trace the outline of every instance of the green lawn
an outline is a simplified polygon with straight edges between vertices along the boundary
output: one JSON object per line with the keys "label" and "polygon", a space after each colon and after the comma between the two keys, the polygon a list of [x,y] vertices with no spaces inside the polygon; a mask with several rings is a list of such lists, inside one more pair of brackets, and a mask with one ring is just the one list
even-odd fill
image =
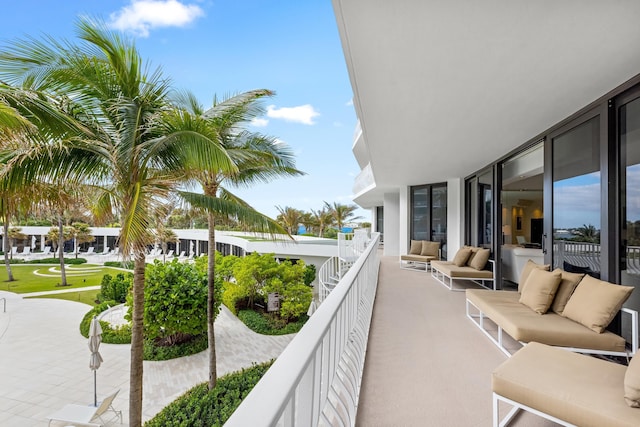
{"label": "green lawn", "polygon": [[60,265],[24,264],[11,265],[15,281],[8,282],[6,268],[0,267],[0,289],[18,293],[24,293],[75,288],[100,285],[104,274],[110,274],[113,276],[122,270],[112,268],[94,264],[70,265],[65,267],[67,278],[67,282],[69,286],[64,287],[60,286]]}
{"label": "green lawn", "polygon": [[28,298],[51,298],[67,300],[81,302],[92,306],[96,306],[95,302],[97,295],[101,290],[90,290],[88,291],[81,291],[65,293],[46,295],[42,296],[30,297]]}

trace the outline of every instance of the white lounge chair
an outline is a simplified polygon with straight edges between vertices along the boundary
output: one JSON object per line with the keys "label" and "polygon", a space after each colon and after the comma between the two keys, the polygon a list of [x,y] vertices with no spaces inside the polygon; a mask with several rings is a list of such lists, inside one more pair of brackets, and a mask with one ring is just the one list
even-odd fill
{"label": "white lounge chair", "polygon": [[104,251],[98,255],[109,255],[111,251],[109,247],[105,247]]}
{"label": "white lounge chair", "polygon": [[92,246],[93,247],[89,247],[84,255],[92,255],[96,252],[94,252],[95,248]]}
{"label": "white lounge chair", "polygon": [[97,407],[89,405],[68,404],[55,413],[47,417],[50,426],[52,421],[59,421],[72,424],[79,424],[87,426],[93,426],[97,427],[104,426],[106,423],[102,417],[107,411],[111,411],[119,418],[122,425],[122,411],[117,411],[113,406],[113,402],[119,391],[119,390],[106,397],[103,401],[99,402]]}
{"label": "white lounge chair", "polygon": [[16,254],[16,255],[23,256],[29,256],[31,252],[31,248],[28,246],[24,246],[23,249],[23,251]]}

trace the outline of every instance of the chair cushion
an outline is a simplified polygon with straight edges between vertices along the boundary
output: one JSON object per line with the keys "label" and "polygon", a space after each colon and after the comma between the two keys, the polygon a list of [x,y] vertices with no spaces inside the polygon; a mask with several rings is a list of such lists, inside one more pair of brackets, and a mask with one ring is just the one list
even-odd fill
{"label": "chair cushion", "polygon": [[467,265],[477,270],[483,270],[490,256],[490,249],[479,248],[473,252],[473,256],[467,261]]}
{"label": "chair cushion", "polygon": [[584,274],[565,272],[567,271],[562,271],[562,278],[551,307],[552,311],[558,314],[562,314],[567,302],[584,276]]}
{"label": "chair cushion", "polygon": [[551,305],[559,285],[562,279],[562,274],[560,268],[550,272],[534,268],[529,275],[522,290],[520,297],[519,302],[530,308],[535,312],[539,314],[545,314]]}
{"label": "chair cushion", "polygon": [[411,240],[411,244],[409,254],[416,255],[420,255],[422,250],[422,241],[418,240]]}
{"label": "chair cushion", "polygon": [[457,252],[452,262],[457,266],[460,267],[465,266],[472,252],[472,249],[468,247],[461,247]]}
{"label": "chair cushion", "polygon": [[618,312],[624,303],[629,297],[634,288],[630,286],[624,286],[612,284],[586,275],[580,282],[564,308],[562,315],[583,325],[601,334],[610,323]]}
{"label": "chair cushion", "polygon": [[629,364],[625,373],[624,382],[624,397],[627,404],[631,407],[636,408],[640,408],[640,357],[633,357]]}
{"label": "chair cushion", "polygon": [[420,255],[425,256],[438,257],[438,253],[440,246],[440,242],[427,241],[423,241]]}
{"label": "chair cushion", "polygon": [[551,266],[548,264],[544,265],[535,263],[535,262],[529,259],[524,266],[520,275],[518,286],[518,292],[521,292],[522,288],[528,277],[531,272],[534,268],[549,271]]}

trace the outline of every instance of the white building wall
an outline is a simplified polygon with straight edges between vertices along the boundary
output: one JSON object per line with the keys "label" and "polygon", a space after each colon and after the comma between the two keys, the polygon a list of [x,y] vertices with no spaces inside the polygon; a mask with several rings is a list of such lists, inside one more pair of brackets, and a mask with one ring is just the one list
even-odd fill
{"label": "white building wall", "polygon": [[384,256],[395,256],[399,255],[399,241],[401,232],[400,227],[400,198],[398,193],[384,193]]}
{"label": "white building wall", "polygon": [[400,231],[399,236],[399,254],[406,254],[408,253],[410,233],[410,211],[411,207],[410,188],[409,186],[404,186],[399,193],[399,208],[400,212],[399,219],[399,227]]}
{"label": "white building wall", "polygon": [[452,260],[458,250],[464,243],[464,180],[460,178],[455,178],[447,181],[447,259]]}

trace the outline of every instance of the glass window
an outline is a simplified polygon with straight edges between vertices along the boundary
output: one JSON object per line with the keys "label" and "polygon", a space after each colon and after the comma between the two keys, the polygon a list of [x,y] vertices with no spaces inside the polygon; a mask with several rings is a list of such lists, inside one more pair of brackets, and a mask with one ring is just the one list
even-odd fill
{"label": "glass window", "polygon": [[446,259],[447,206],[447,189],[446,184],[434,184],[411,187],[411,206],[410,210],[411,226],[410,239],[415,240],[424,240],[437,241],[441,242],[442,257]]}
{"label": "glass window", "polygon": [[553,265],[567,271],[585,272],[599,278],[601,261],[600,254],[601,202],[600,139],[599,115],[590,120],[552,139],[553,156]]}

